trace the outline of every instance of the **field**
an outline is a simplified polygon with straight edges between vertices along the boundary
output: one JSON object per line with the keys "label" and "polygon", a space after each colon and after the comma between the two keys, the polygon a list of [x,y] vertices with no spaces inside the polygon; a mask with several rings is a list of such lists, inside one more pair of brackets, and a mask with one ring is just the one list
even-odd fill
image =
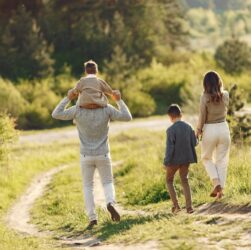
{"label": "field", "polygon": [[[113,161],[120,163],[114,165],[114,173],[117,197],[120,208],[124,214],[120,223],[115,224],[110,221],[107,213],[103,208],[101,192],[101,202],[98,202],[99,225],[89,233],[84,230],[88,222],[84,212],[82,189],[78,158],[78,141],[74,139],[61,140],[40,144],[35,142],[19,144],[13,150],[8,169],[1,172],[1,224],[0,228],[1,242],[1,249],[54,249],[63,242],[62,239],[79,239],[79,237],[92,237],[100,239],[103,246],[112,247],[106,249],[118,249],[127,246],[136,246],[141,243],[145,250],[152,244],[152,249],[250,249],[250,230],[251,226],[250,215],[251,186],[250,181],[251,172],[250,167],[251,151],[250,147],[244,145],[232,146],[227,185],[222,202],[216,203],[208,196],[211,186],[205,171],[201,163],[191,166],[190,181],[196,213],[188,216],[184,211],[174,217],[170,212],[171,205],[165,187],[165,179],[162,162],[165,139],[165,133],[162,127],[158,132],[147,129],[132,128],[112,135],[110,141]],[[31,209],[31,222],[42,231],[49,231],[51,235],[39,237],[20,234],[6,227],[6,214],[13,203],[25,190],[35,175],[61,165],[69,166],[55,175],[43,194]],[[179,178],[176,185],[181,202],[184,205]],[[72,249],[78,245],[64,245],[68,249]],[[64,133],[65,129],[59,129],[55,131]]]}

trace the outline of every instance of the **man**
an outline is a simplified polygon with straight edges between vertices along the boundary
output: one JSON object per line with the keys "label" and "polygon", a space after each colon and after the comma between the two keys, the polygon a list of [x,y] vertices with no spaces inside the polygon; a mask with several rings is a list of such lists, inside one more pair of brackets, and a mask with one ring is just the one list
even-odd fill
{"label": "man", "polygon": [[97,225],[97,216],[95,210],[93,191],[93,184],[94,172],[97,167],[103,186],[108,210],[113,221],[120,221],[120,216],[114,205],[115,203],[115,193],[113,181],[112,168],[108,138],[109,124],[110,120],[129,121],[133,119],[128,108],[121,98],[121,95],[119,91],[113,91],[112,97],[117,103],[119,110],[115,109],[112,105],[108,104],[107,107],[91,109],[82,108],[75,105],[66,109],[65,108],[69,102],[77,97],[73,90],[69,90],[67,96],[58,105],[52,113],[53,118],[61,120],[75,120],[78,131],[80,142],[80,158],[81,170],[83,181],[84,196],[86,209],[90,222],[87,228],[92,229],[94,225]]}

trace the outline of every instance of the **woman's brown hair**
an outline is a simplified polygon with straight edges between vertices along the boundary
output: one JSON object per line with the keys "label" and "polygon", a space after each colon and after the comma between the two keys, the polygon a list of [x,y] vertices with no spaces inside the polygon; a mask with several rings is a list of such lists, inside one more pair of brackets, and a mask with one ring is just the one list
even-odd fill
{"label": "woman's brown hair", "polygon": [[210,71],[205,74],[203,82],[204,90],[204,92],[210,95],[210,101],[216,103],[220,103],[218,102],[222,101],[223,91],[223,84],[221,79],[218,73],[214,71]]}

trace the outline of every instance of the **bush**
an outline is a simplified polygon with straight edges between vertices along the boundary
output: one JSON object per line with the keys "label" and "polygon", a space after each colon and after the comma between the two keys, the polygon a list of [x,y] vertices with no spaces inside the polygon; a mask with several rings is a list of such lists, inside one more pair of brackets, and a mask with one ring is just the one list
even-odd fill
{"label": "bush", "polygon": [[58,122],[51,119],[51,113],[59,101],[59,97],[51,90],[51,86],[50,79],[46,79],[39,82],[22,81],[17,87],[20,91],[24,97],[26,97],[28,104],[25,110],[20,116],[18,120],[18,127],[24,129],[36,129],[47,128],[52,126]]}
{"label": "bush", "polygon": [[235,38],[231,39],[226,41],[216,49],[215,56],[215,58],[220,67],[222,67],[227,73],[234,74],[238,74],[251,67],[251,63],[250,59],[251,55],[251,50],[246,42],[241,41]]}
{"label": "bush", "polygon": [[245,103],[243,92],[239,91],[237,85],[233,85],[230,89],[229,92],[230,100],[228,114],[228,121],[230,125],[231,134],[233,142],[242,142],[244,141],[251,136],[251,118],[250,114],[238,114],[237,112],[241,110],[244,107]]}
{"label": "bush", "polygon": [[156,109],[156,105],[152,97],[148,94],[143,92],[137,91],[130,91],[127,93],[125,93],[125,98],[128,104],[128,106],[132,114],[139,117],[149,116],[154,113],[155,109]]}
{"label": "bush", "polygon": [[[150,94],[153,98],[157,104],[157,113],[162,113],[166,112],[166,107],[172,103],[184,104],[184,100],[182,97],[182,89],[186,88],[189,82],[191,82],[192,76],[191,72],[188,71],[188,67],[184,64],[180,63],[174,64],[169,67],[164,66],[163,64],[159,63],[154,60],[151,65],[151,66],[138,72],[138,80],[142,85],[142,90],[145,92]],[[190,90],[186,90],[187,94],[189,94]]]}
{"label": "bush", "polygon": [[17,133],[14,127],[15,127],[15,125],[14,120],[4,113],[0,114],[0,165],[2,165],[8,158],[9,151],[10,149],[10,145],[14,142],[17,137]]}
{"label": "bush", "polygon": [[12,116],[14,117],[18,117],[24,110],[26,106],[26,102],[25,100],[19,92],[12,84],[12,83],[8,81],[1,78],[0,79],[0,113],[6,112]]}

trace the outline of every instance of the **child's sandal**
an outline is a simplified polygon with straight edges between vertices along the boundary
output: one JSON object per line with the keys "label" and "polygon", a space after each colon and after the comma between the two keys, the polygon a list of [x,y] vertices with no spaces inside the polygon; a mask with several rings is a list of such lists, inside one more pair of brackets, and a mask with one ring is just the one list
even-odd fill
{"label": "child's sandal", "polygon": [[187,208],[187,213],[190,214],[194,213],[194,209],[191,207],[189,208]]}

